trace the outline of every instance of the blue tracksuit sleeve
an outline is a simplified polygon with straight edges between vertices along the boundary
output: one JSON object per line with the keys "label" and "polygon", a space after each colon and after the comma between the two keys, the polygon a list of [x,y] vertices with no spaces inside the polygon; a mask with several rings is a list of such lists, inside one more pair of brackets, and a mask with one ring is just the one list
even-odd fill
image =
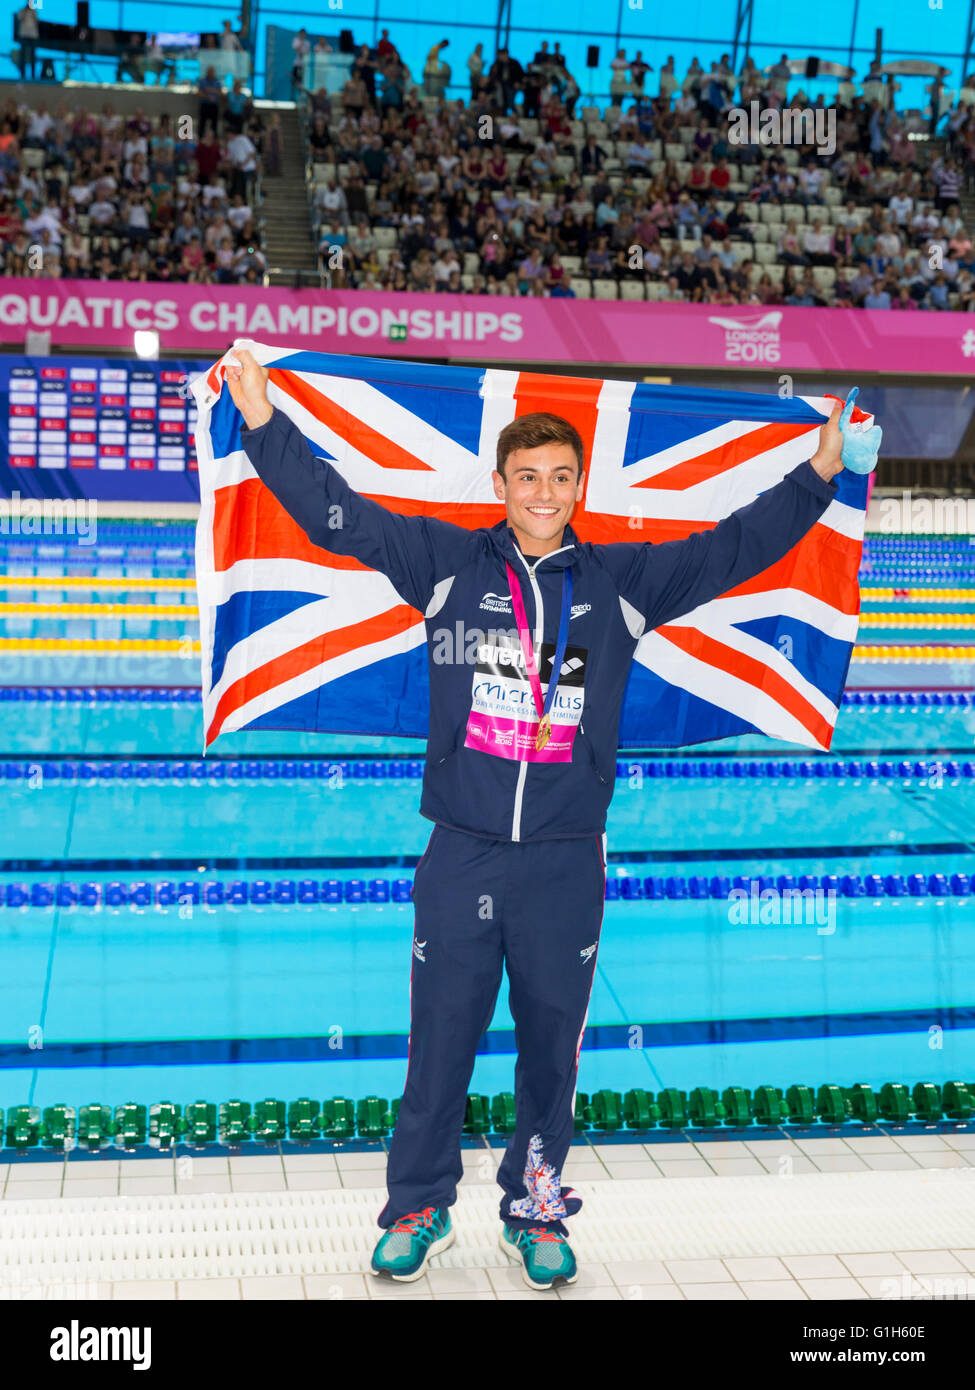
{"label": "blue tracksuit sleeve", "polygon": [[434,518],[402,515],[357,494],[329,461],[315,456],[301,431],[282,411],[275,409],[271,419],[257,429],[241,429],[241,446],[262,481],[315,545],[333,553],[352,556],[368,567],[386,575],[403,599],[422,613],[428,605],[439,580],[455,573],[464,556],[470,554],[472,531]]}
{"label": "blue tracksuit sleeve", "polygon": [[737,585],[763,572],[787,554],[820,518],[837,493],[836,483],[826,483],[807,460],[791,471],[781,482],[719,522],[713,529],[695,533],[683,539],[662,543],[606,545],[600,549],[621,594],[645,619],[645,632],[652,630],[727,592]]}

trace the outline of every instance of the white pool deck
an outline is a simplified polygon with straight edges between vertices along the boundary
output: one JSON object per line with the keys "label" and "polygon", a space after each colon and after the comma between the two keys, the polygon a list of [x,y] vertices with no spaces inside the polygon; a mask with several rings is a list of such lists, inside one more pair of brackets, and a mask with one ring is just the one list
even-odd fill
{"label": "white pool deck", "polygon": [[384,1198],[385,1152],[224,1154],[187,1152],[154,1159],[69,1156],[41,1161],[4,1152],[0,1175],[0,1299],[332,1299],[494,1299],[812,1300],[968,1298],[975,1296],[975,1132],[959,1131],[860,1135],[599,1143],[597,1134],[572,1147],[564,1175],[585,1201],[568,1229],[580,1268],[576,1285],[540,1294],[525,1287],[520,1268],[497,1248],[499,1190],[493,1177],[503,1150],[487,1146],[464,1149],[465,1174],[452,1215],[457,1239],[413,1285],[379,1281],[367,1272]]}

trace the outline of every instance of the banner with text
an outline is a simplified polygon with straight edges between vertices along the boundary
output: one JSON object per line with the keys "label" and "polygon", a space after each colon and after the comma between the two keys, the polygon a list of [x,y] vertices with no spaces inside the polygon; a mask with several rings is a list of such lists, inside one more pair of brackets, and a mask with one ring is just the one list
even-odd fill
{"label": "banner with text", "polygon": [[630,364],[664,368],[685,366],[970,376],[975,368],[975,317],[962,313],[702,305],[673,302],[639,302],[390,293],[156,283],[134,284],[87,281],[43,281],[12,278],[0,281],[0,343],[23,344],[28,329],[49,329],[52,347],[132,348],[136,329],[157,329],[163,351],[221,354],[236,337],[256,338],[269,344],[334,353],[544,363]]}

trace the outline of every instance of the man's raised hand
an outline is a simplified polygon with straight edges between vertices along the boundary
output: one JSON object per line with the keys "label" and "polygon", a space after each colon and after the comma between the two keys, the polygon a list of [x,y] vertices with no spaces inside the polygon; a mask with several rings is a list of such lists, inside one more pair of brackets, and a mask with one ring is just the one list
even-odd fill
{"label": "man's raised hand", "polygon": [[843,467],[841,456],[843,440],[839,426],[843,403],[837,401],[828,420],[820,429],[819,447],[809,463],[826,482],[830,481]]}
{"label": "man's raised hand", "polygon": [[226,367],[226,377],[232,400],[241,414],[248,429],[255,429],[269,421],[274,411],[267,397],[268,370],[258,364],[248,349],[234,347],[231,352],[239,365],[234,365],[233,360],[229,361]]}
{"label": "man's raised hand", "polygon": [[827,482],[845,467],[856,473],[868,473],[876,467],[882,432],[879,426],[862,429],[852,425],[851,418],[859,388],[853,387],[844,403],[831,397],[835,402],[829,420],[821,427],[819,448],[809,462]]}

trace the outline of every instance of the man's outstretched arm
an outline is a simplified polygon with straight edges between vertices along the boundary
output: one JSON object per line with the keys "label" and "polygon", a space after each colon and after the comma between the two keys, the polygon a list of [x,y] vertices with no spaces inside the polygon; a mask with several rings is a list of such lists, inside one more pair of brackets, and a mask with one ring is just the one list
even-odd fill
{"label": "man's outstretched arm", "polygon": [[454,572],[470,541],[470,531],[434,518],[401,515],[354,492],[331,463],[315,456],[298,427],[282,412],[273,407],[267,396],[267,372],[245,348],[234,349],[241,366],[227,365],[226,374],[230,394],[244,421],[240,444],[259,477],[314,544],[333,553],[351,556],[388,577],[400,596],[424,613],[438,581]]}
{"label": "man's outstretched arm", "polygon": [[843,467],[844,438],[839,429],[843,405],[839,403],[820,433],[820,446],[812,459],[797,466],[778,484],[727,517],[711,530],[692,534],[685,539],[657,544],[623,544],[600,547],[622,595],[645,619],[645,631],[651,631],[717,597],[775,564],[810,530],[836,496],[835,476]]}

